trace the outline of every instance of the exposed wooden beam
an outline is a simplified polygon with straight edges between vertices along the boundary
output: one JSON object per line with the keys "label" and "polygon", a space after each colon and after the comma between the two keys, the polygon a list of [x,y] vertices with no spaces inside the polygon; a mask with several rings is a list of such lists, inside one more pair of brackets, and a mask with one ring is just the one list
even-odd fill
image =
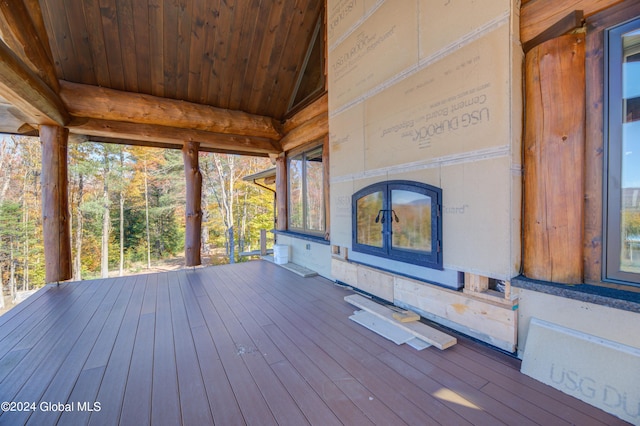
{"label": "exposed wooden beam", "polygon": [[240,111],[230,110],[143,94],[130,93],[106,88],[61,81],[61,96],[71,114],[77,117],[81,117],[149,125],[161,125],[174,128],[191,129],[226,134],[231,134],[279,140],[281,136],[270,117],[254,115]]}
{"label": "exposed wooden beam", "polygon": [[565,17],[573,11],[577,9],[583,10],[585,18],[624,1],[625,0],[568,0],[564,1],[552,0],[536,0],[523,2],[520,11],[520,39],[523,44],[528,42]]}
{"label": "exposed wooden beam", "polygon": [[[42,28],[38,29],[32,18],[30,12],[36,15],[41,19],[39,2],[35,1],[29,1],[29,10],[22,0],[16,0],[8,1],[4,0],[0,2],[0,10],[7,25],[6,27],[12,32],[13,40],[19,44],[20,50],[24,52],[26,58],[35,68],[35,70],[43,81],[56,92],[59,92],[60,88],[48,46],[48,39],[41,39],[46,33],[42,33]],[[12,46],[15,53],[17,48]]]}
{"label": "exposed wooden beam", "polygon": [[[138,146],[167,149],[174,149],[178,150],[182,149],[184,143],[173,142],[169,143],[125,139],[97,136],[90,136],[78,134],[71,134],[69,142],[73,143],[96,142],[114,144]],[[208,147],[200,145],[199,152],[210,152],[235,155],[249,155],[259,157],[267,157],[268,154],[263,153],[240,151],[229,149],[224,149]]]}
{"label": "exposed wooden beam", "polygon": [[284,152],[288,151],[304,144],[322,138],[328,134],[328,114],[324,113],[317,116],[293,129],[284,136],[280,142]]}
{"label": "exposed wooden beam", "polygon": [[527,42],[523,43],[523,49],[526,54],[529,51],[534,47],[548,40],[564,35],[581,27],[584,21],[584,12],[581,10],[575,10],[567,15],[538,35]]}
{"label": "exposed wooden beam", "polygon": [[201,150],[214,151],[234,151],[249,154],[276,154],[282,151],[277,142],[264,138],[224,134],[204,131],[149,124],[142,124],[85,118],[75,118],[67,125],[72,133],[100,137],[112,138],[144,142],[140,144],[152,146],[153,143],[173,144],[180,150],[184,142],[200,142]]}
{"label": "exposed wooden beam", "polygon": [[286,134],[295,128],[315,117],[319,115],[328,113],[328,95],[326,92],[324,95],[290,118],[285,121],[282,127],[282,133]]}
{"label": "exposed wooden beam", "polygon": [[65,126],[69,121],[70,117],[62,101],[56,92],[28,67],[20,59],[4,42],[0,39],[0,91],[3,97],[26,115],[33,118],[36,124]]}

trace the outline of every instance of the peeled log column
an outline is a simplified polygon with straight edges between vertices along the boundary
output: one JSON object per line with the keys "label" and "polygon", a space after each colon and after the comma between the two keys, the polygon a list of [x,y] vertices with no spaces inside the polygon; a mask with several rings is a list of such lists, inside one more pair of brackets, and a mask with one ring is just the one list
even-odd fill
{"label": "peeled log column", "polygon": [[42,144],[42,170],[43,224],[45,263],[45,281],[49,283],[67,280],[72,277],[70,231],[67,180],[67,151],[68,129],[60,127],[42,125],[40,129],[40,137]]}
{"label": "peeled log column", "polygon": [[528,52],[526,56],[526,120],[524,142],[524,206],[523,231],[524,257],[523,261],[524,275],[530,278],[561,283],[574,284],[583,282],[583,268],[582,249],[584,214],[585,72],[585,51],[584,34],[562,36],[546,42]]}
{"label": "peeled log column", "polygon": [[288,210],[287,205],[287,166],[285,154],[280,155],[282,156],[277,157],[276,162],[276,221],[277,219],[276,228],[278,230],[286,230],[288,226],[288,218],[287,214]]}
{"label": "peeled log column", "polygon": [[202,214],[201,205],[202,177],[199,167],[199,143],[195,142],[185,142],[182,149],[185,172],[186,184],[186,219],[185,242],[185,260],[186,266],[196,266],[201,264],[201,230]]}

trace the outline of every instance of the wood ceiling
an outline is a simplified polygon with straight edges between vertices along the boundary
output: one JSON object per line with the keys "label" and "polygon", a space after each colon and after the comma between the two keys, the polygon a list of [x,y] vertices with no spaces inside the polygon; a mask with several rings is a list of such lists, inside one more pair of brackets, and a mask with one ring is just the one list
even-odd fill
{"label": "wood ceiling", "polygon": [[[69,127],[72,133],[93,139],[120,142],[131,140],[158,146],[178,144],[180,139],[202,141],[205,150],[249,152],[255,144],[255,153],[262,154],[280,151],[284,120],[324,92],[324,33],[322,25],[324,0],[0,0],[0,34],[4,44],[0,49],[0,132],[27,133],[51,121]],[[12,53],[19,62],[14,66]]]}

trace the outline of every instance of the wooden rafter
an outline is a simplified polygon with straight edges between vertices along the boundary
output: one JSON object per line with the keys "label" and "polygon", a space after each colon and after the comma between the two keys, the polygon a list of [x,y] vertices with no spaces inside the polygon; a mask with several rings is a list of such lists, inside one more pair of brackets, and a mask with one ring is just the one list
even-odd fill
{"label": "wooden rafter", "polygon": [[[43,39],[46,35],[43,25],[38,2],[29,0],[29,10],[22,0],[14,0],[12,1],[0,1],[0,11],[3,19],[6,24],[4,28],[12,33],[12,40],[18,46],[11,46],[14,52],[20,51],[24,52],[25,58],[33,65],[34,69],[45,83],[55,91],[59,93],[59,85],[48,44],[48,39]],[[31,14],[35,14],[38,25],[35,24]]]}
{"label": "wooden rafter", "polygon": [[239,135],[251,138],[263,138],[278,140],[282,137],[276,129],[272,118],[249,114],[241,111],[229,110],[198,104],[142,94],[131,93],[110,89],[61,81],[61,96],[72,116],[146,125],[161,125],[174,128],[189,129],[225,134]]}
{"label": "wooden rafter", "polygon": [[0,87],[4,98],[26,115],[33,118],[36,124],[59,125],[63,126],[71,119],[62,101],[56,92],[49,86],[18,57],[4,42],[0,40]]}

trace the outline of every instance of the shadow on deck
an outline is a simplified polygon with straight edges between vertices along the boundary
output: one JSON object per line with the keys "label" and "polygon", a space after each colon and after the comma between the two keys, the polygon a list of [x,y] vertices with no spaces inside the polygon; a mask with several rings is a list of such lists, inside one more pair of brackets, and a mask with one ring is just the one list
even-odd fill
{"label": "shadow on deck", "polygon": [[15,411],[0,412],[0,424],[113,424],[224,425],[315,424],[494,425],[625,424],[620,420],[519,373],[519,361],[459,336],[457,345],[442,352],[432,347],[419,352],[405,345],[398,346],[347,319],[354,309],[342,299],[351,292],[319,277],[305,278],[262,260],[240,264],[48,286],[0,318],[0,401],[14,401]]}

